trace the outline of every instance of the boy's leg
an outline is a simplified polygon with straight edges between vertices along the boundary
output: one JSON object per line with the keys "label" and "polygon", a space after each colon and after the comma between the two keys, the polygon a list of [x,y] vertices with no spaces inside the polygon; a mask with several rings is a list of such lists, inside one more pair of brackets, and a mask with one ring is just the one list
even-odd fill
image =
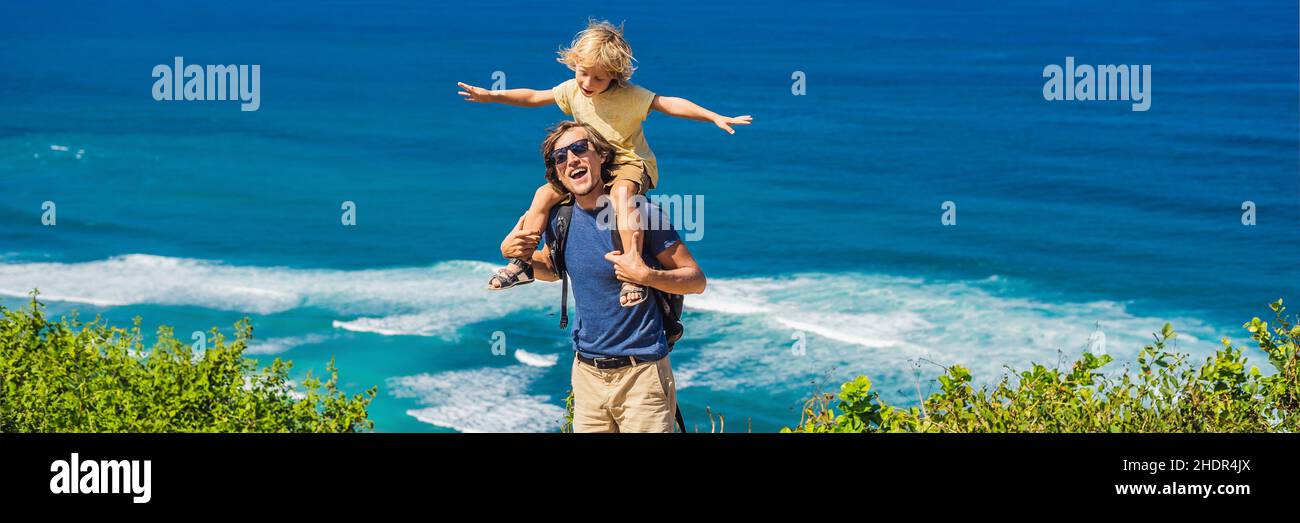
{"label": "boy's leg", "polygon": [[[625,178],[615,178],[610,190],[612,203],[615,207],[616,225],[621,243],[620,250],[625,253],[631,253],[636,256],[641,256],[643,222],[641,214],[636,204],[636,196],[642,193],[641,184]],[[645,298],[647,290],[639,285],[624,283],[625,290],[621,293],[620,304],[625,306],[629,303],[635,303]]]}
{"label": "boy's leg", "polygon": [[551,209],[568,198],[568,194],[559,192],[549,184],[544,184],[536,190],[529,209],[524,216],[523,229],[540,232],[544,229]]}
{"label": "boy's leg", "polygon": [[[565,193],[560,193],[549,184],[545,184],[536,190],[533,200],[520,225],[523,230],[535,231],[540,232],[545,227],[548,216],[552,207],[562,202],[569,196]],[[509,264],[497,271],[510,279],[524,270],[515,264]],[[501,288],[501,278],[492,278],[489,283],[490,288]],[[531,264],[531,252],[526,255],[518,258],[526,264]]]}

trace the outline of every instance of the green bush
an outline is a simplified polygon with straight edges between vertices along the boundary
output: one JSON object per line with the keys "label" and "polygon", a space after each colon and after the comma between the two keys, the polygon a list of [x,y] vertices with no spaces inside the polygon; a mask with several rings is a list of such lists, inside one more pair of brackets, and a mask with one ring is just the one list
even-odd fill
{"label": "green bush", "polygon": [[1276,372],[1266,376],[1255,367],[1248,367],[1245,352],[1223,339],[1224,347],[1197,367],[1188,363],[1186,355],[1168,352],[1165,345],[1178,336],[1168,323],[1138,355],[1136,369],[1127,368],[1115,379],[1098,371],[1113,361],[1113,357],[1085,354],[1067,370],[1032,364],[1030,370],[1004,377],[995,387],[972,388],[970,371],[961,366],[948,367],[938,381],[941,389],[912,408],[902,409],[885,404],[871,388],[871,383],[864,375],[843,384],[839,394],[818,394],[806,402],[799,425],[781,432],[1266,432],[1296,432],[1300,427],[1300,369],[1297,352],[1300,341],[1300,325],[1286,319],[1281,299],[1270,305],[1277,318],[1276,327],[1255,318],[1243,325]]}
{"label": "green bush", "polygon": [[171,327],[159,327],[154,347],[145,351],[137,317],[131,330],[107,326],[99,317],[87,324],[74,317],[49,321],[34,292],[30,307],[18,311],[0,307],[0,432],[352,432],[374,428],[366,412],[378,388],[350,397],[337,389],[338,377],[332,359],[326,369],[330,379],[323,381],[308,373],[298,392],[288,378],[292,363],[276,358],[269,367],[259,368],[256,362],[242,355],[253,333],[247,317],[235,324],[235,339],[229,343],[215,327],[211,332],[208,349],[197,352],[174,336]]}

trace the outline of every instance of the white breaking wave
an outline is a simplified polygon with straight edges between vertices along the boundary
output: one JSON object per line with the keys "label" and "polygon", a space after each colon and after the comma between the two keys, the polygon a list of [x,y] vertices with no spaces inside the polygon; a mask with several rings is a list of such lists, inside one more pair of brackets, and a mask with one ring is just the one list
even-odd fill
{"label": "white breaking wave", "polygon": [[245,350],[245,354],[256,355],[270,355],[282,353],[298,346],[317,344],[334,338],[334,336],[330,336],[319,334],[310,334],[301,336],[269,338],[264,340],[258,340],[254,339]]}
{"label": "white breaking wave", "polygon": [[960,364],[970,368],[983,383],[1000,378],[1006,365],[1024,369],[1030,361],[1054,365],[1062,357],[1067,363],[1080,356],[1098,328],[1108,337],[1108,351],[1120,362],[1129,361],[1167,320],[1176,326],[1180,352],[1206,352],[1214,349],[1202,340],[1219,338],[1211,327],[1193,318],[1140,317],[1129,312],[1123,304],[1110,301],[1049,303],[1010,295],[1002,290],[1006,278],[990,278],[973,282],[934,282],[913,278],[858,274],[807,274],[776,278],[711,279],[706,299],[686,298],[687,309],[708,313],[687,315],[688,338],[675,349],[693,355],[674,370],[680,388],[705,387],[717,390],[757,388],[785,389],[807,387],[809,378],[836,380],[852,374],[867,374],[880,382],[913,384],[913,366],[919,363],[923,381],[942,372],[922,359],[942,365]]}
{"label": "white breaking wave", "polygon": [[452,371],[435,374],[423,373],[415,375],[389,378],[387,384],[390,394],[398,398],[411,398],[422,404],[422,408],[408,410],[407,414],[423,422],[464,432],[542,432],[559,430],[563,421],[566,409],[552,402],[551,395],[527,395],[527,387],[545,372],[542,368],[523,366],[511,366]]}
{"label": "white breaking wave", "polygon": [[523,364],[535,367],[550,367],[556,365],[559,358],[559,354],[536,354],[528,352],[522,349],[517,349],[514,354],[515,358]]}
{"label": "white breaking wave", "polygon": [[[687,338],[678,345],[675,374],[680,387],[788,389],[806,387],[809,378],[861,373],[910,384],[914,365],[923,359],[945,365],[963,363],[984,380],[997,379],[1007,365],[1022,368],[1031,361],[1046,363],[1077,358],[1098,329],[1106,335],[1108,352],[1121,362],[1128,361],[1167,320],[1180,332],[1178,351],[1195,352],[1214,349],[1207,341],[1221,337],[1209,325],[1192,318],[1138,316],[1117,301],[1045,302],[1008,292],[1006,278],[994,277],[968,282],[947,282],[881,275],[809,273],[782,277],[712,278],[706,294],[687,297]],[[387,335],[436,336],[454,340],[463,326],[524,312],[541,315],[554,309],[559,286],[537,284],[521,290],[494,293],[483,288],[496,264],[474,261],[447,261],[427,267],[359,270],[341,270],[235,266],[209,261],[136,254],[85,263],[0,263],[0,295],[24,297],[31,288],[40,288],[44,299],[112,306],[141,304],[188,305],[269,315],[309,306],[339,313],[334,328]],[[321,339],[299,338],[265,340],[253,350],[271,354]],[[516,351],[516,358],[534,371],[553,364],[549,356]],[[433,406],[421,418],[469,426]],[[939,368],[928,366],[920,371],[922,377],[938,374]],[[803,337],[802,356],[793,346]]]}
{"label": "white breaking wave", "polygon": [[220,262],[139,254],[132,254],[84,263],[0,263],[0,296],[23,297],[38,287],[44,300],[75,302],[105,307],[145,304],[192,306],[267,315],[308,307],[317,307],[348,316],[334,322],[336,328],[389,335],[414,335],[453,338],[463,325],[504,316],[523,309],[553,306],[558,288],[526,292],[490,292],[484,288],[496,265],[473,261],[444,261],[428,267],[356,270],[310,269],[226,265]]}

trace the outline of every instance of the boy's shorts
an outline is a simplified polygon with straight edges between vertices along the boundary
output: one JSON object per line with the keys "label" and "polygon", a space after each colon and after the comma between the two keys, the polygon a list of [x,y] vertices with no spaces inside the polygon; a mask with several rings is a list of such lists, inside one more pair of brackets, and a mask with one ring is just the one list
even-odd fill
{"label": "boy's shorts", "polygon": [[653,188],[653,182],[650,178],[641,160],[637,160],[629,162],[619,163],[613,167],[611,181],[606,184],[606,188],[612,186],[615,181],[624,180],[632,182],[637,185],[637,194],[643,195]]}
{"label": "boy's shorts", "polygon": [[[631,181],[637,185],[637,194],[645,195],[654,185],[641,160],[615,163],[611,171],[610,181],[604,185],[608,188],[616,181],[621,180]],[[562,185],[558,186],[554,183],[548,182],[552,189],[562,195],[567,195],[568,191]]]}

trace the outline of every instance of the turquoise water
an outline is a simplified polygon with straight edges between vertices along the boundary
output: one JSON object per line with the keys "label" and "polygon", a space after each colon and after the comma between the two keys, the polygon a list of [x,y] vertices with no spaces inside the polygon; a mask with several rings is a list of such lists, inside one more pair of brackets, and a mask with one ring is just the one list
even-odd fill
{"label": "turquoise water", "polygon": [[[661,164],[661,193],[704,196],[704,237],[689,244],[711,280],[707,293],[687,299],[687,338],[672,355],[686,415],[706,428],[705,406],[726,416],[729,430],[771,431],[798,421],[797,406],[815,387],[866,372],[889,401],[916,401],[916,361],[964,363],[988,381],[1010,366],[1077,356],[1101,330],[1109,353],[1128,359],[1165,320],[1187,333],[1180,346],[1193,354],[1212,350],[1221,335],[1243,340],[1239,324],[1300,287],[1300,171],[1297,7],[1287,2],[1170,2],[1143,5],[1022,2],[912,6],[759,2],[743,8],[700,4],[517,6],[385,4],[267,5],[263,3],[7,6],[0,30],[0,302],[15,307],[34,286],[59,313],[75,309],[123,324],[136,315],[184,333],[253,318],[257,358],[292,358],[297,376],[335,357],[348,390],[381,387],[371,411],[378,430],[551,430],[559,426],[569,369],[567,337],[556,325],[557,286],[538,284],[501,294],[481,290],[497,259],[496,246],[542,179],[536,149],[547,125],[564,118],[558,110],[466,104],[455,95],[455,81],[491,86],[494,70],[506,73],[508,87],[550,87],[572,74],[551,59],[591,15],[624,21],[640,64],[634,80],[661,94],[686,97],[724,114],[754,114],[755,124],[729,136],[710,125],[651,115],[645,130]],[[261,108],[241,113],[236,102],[159,102],[150,97],[152,68],[179,55],[189,63],[261,64]],[[1151,110],[1134,113],[1125,102],[1049,102],[1042,99],[1042,68],[1069,57],[1086,64],[1150,64],[1153,72]],[[342,201],[357,203],[357,226],[339,225]],[[957,226],[939,224],[944,201],[958,204]],[[1256,203],[1257,226],[1241,226],[1242,201]],[[57,226],[40,225],[44,201],[57,203]],[[792,72],[806,73],[807,96],[791,96]],[[490,351],[497,331],[505,335],[507,355]],[[938,372],[921,362],[921,377]]]}

